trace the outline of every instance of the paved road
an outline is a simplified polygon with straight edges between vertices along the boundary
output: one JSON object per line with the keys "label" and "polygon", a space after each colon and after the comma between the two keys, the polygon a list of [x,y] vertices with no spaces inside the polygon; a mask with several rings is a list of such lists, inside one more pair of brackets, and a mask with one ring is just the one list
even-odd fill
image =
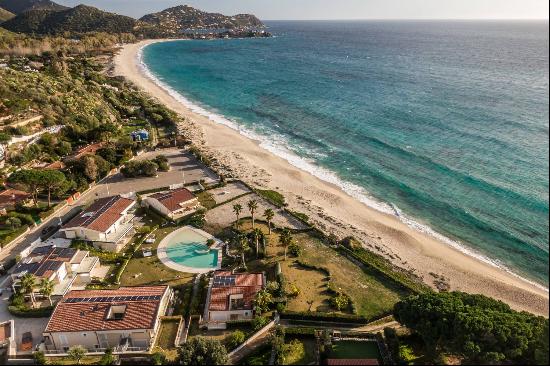
{"label": "paved road", "polygon": [[[86,205],[98,198],[114,195],[142,191],[164,187],[184,182],[187,183],[207,179],[217,180],[216,174],[203,166],[189,153],[177,148],[171,148],[145,153],[135,158],[139,160],[151,159],[158,155],[165,155],[168,159],[171,168],[169,172],[160,172],[157,178],[140,178],[128,179],[124,178],[122,174],[117,173],[103,180],[79,198],[73,205],[65,207],[58,212],[56,216],[38,226],[18,243],[10,246],[0,251],[0,262],[4,262],[16,256],[25,248],[40,237],[42,228],[54,225],[59,222],[60,218],[65,222],[77,212],[79,206]],[[0,285],[3,279],[0,278]]]}

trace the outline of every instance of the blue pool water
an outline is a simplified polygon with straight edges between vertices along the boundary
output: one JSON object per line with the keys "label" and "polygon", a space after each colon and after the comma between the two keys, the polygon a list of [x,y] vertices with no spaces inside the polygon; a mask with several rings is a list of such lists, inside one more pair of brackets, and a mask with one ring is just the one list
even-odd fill
{"label": "blue pool water", "polygon": [[276,38],[203,41],[181,41],[153,44],[143,49],[143,61],[158,80],[221,123],[225,123],[260,140],[263,147],[287,159],[293,164],[335,184],[365,203],[390,213],[396,212],[403,221],[422,230],[432,230],[448,239],[449,244],[462,247],[543,285],[548,285],[549,199],[549,105],[548,22],[462,21],[358,21],[354,22],[269,22],[269,28]]}
{"label": "blue pool water", "polygon": [[181,265],[198,269],[205,269],[209,268],[214,269],[217,267],[218,259],[218,250],[211,250],[205,254],[201,253],[208,249],[206,243],[208,239],[190,230],[183,230],[175,236],[171,238],[166,248],[166,254],[172,261]]}

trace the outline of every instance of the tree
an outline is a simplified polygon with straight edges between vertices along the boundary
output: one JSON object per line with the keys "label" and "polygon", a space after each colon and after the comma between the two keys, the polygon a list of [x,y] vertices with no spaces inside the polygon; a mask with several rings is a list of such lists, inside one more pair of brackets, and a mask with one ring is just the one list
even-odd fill
{"label": "tree", "polygon": [[89,181],[95,181],[98,177],[98,167],[94,158],[90,155],[85,155],[87,156],[82,157],[80,161],[84,175],[88,180]]}
{"label": "tree", "polygon": [[299,257],[301,255],[302,251],[301,247],[297,244],[297,243],[293,242],[288,246],[288,251],[291,255],[295,257]]}
{"label": "tree", "polygon": [[284,256],[285,262],[287,258],[287,250],[288,246],[292,243],[292,236],[290,230],[287,228],[285,228],[280,235],[279,240],[280,244],[282,244],[283,245],[285,249]]}
{"label": "tree", "polygon": [[233,207],[233,212],[235,213],[236,217],[236,227],[238,230],[239,224],[239,218],[241,213],[243,209],[243,207],[239,204],[235,204]]}
{"label": "tree", "polygon": [[41,180],[40,185],[43,189],[47,191],[48,197],[48,209],[51,205],[51,195],[52,191],[63,186],[67,183],[65,175],[62,172],[54,170],[45,170],[40,172],[40,176]]}
{"label": "tree", "polygon": [[205,338],[200,336],[192,338],[181,347],[178,352],[179,360],[180,364],[193,366],[206,365],[224,365],[229,363],[229,360],[226,348],[217,340]]}
{"label": "tree", "polygon": [[257,228],[252,231],[252,236],[255,242],[256,250],[256,256],[258,259],[259,255],[259,241],[260,239],[263,235],[262,231],[259,229]]}
{"label": "tree", "polygon": [[239,235],[237,238],[237,246],[241,256],[242,262],[242,264],[245,269],[247,268],[245,260],[245,256],[246,254],[250,249],[248,238],[244,235]]}
{"label": "tree", "polygon": [[0,132],[0,145],[2,145],[7,144],[10,140],[11,142],[12,136],[10,135],[2,132],[1,134]]}
{"label": "tree", "polygon": [[38,198],[39,190],[41,186],[41,172],[38,170],[32,169],[30,170],[23,170],[17,171],[10,175],[9,179],[8,177],[9,182],[17,184],[23,186],[25,191],[31,194],[33,201],[36,207],[38,202]]}
{"label": "tree", "polygon": [[113,350],[110,348],[108,348],[105,352],[103,356],[101,358],[99,362],[100,365],[111,365],[115,364],[116,360],[113,354]]}
{"label": "tree", "polygon": [[252,227],[254,230],[255,226],[255,213],[258,208],[258,204],[256,200],[250,200],[247,205],[252,217]]}
{"label": "tree", "polygon": [[48,298],[51,307],[53,304],[51,298],[54,288],[54,282],[45,278],[43,278],[40,283],[40,293],[44,296]]}
{"label": "tree", "polygon": [[46,364],[46,360],[44,352],[38,351],[33,353],[33,357],[35,364],[41,365],[45,365]]}
{"label": "tree", "polygon": [[271,293],[264,289],[258,292],[255,297],[254,302],[255,311],[259,314],[261,314],[268,311],[269,310],[269,306],[272,304],[273,300]]}
{"label": "tree", "polygon": [[20,218],[16,217],[10,217],[4,222],[8,225],[14,230],[21,227],[22,226],[22,222]]}
{"label": "tree", "polygon": [[270,236],[272,232],[272,226],[271,228],[272,221],[275,215],[274,211],[271,209],[266,209],[264,212],[264,216],[267,222],[268,222],[269,234]]}
{"label": "tree", "polygon": [[26,273],[21,277],[20,282],[20,289],[23,294],[29,294],[31,301],[33,309],[35,305],[34,290],[36,286],[36,278],[33,274],[29,273]]}
{"label": "tree", "polygon": [[339,291],[336,295],[331,298],[331,303],[334,308],[339,311],[343,310],[349,306],[350,300],[348,296],[340,292]]}
{"label": "tree", "polygon": [[544,352],[548,355],[548,319],[525,312],[514,311],[505,303],[480,295],[472,295],[460,292],[430,292],[411,296],[397,303],[394,308],[394,315],[397,321],[416,331],[422,338],[426,348],[435,359],[442,351],[464,356],[466,363],[484,364],[489,363],[505,363],[532,364],[545,360],[539,356]]}
{"label": "tree", "polygon": [[75,345],[75,346],[70,347],[68,351],[67,352],[68,357],[79,365],[81,361],[85,356],[87,352],[87,351],[83,346],[79,345]]}

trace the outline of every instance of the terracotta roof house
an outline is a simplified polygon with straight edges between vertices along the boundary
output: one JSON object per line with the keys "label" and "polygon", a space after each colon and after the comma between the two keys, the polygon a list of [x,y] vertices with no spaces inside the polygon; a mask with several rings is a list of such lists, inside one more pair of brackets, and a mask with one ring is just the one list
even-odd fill
{"label": "terracotta roof house", "polygon": [[227,321],[236,320],[252,319],[254,316],[254,299],[257,293],[263,289],[266,283],[265,275],[262,273],[240,273],[234,274],[228,271],[216,271],[209,285],[205,318],[209,329],[225,329]]}
{"label": "terracotta roof house", "polygon": [[89,154],[91,155],[95,155],[97,151],[103,147],[105,143],[101,142],[100,143],[90,144],[80,148],[70,155],[65,159],[66,161],[77,160],[84,156],[85,155]]}
{"label": "terracotta roof house", "polygon": [[44,246],[36,248],[30,252],[28,256],[22,259],[16,266],[11,275],[12,281],[12,286],[14,289],[19,286],[20,278],[27,273],[31,273],[36,277],[38,282],[42,279],[47,279],[53,281],[55,285],[52,296],[63,296],[72,288],[76,286],[84,287],[86,284],[90,283],[94,274],[94,270],[100,266],[99,259],[96,257],[89,256],[89,252],[70,248],[60,248],[52,246]]}
{"label": "terracotta roof house", "polygon": [[58,303],[43,333],[46,353],[64,353],[72,346],[81,345],[90,352],[103,352],[107,349],[112,348],[114,353],[148,352],[154,344],[160,327],[160,317],[164,316],[172,295],[171,289],[167,286],[148,286],[144,287],[122,287],[116,290],[95,290],[71,291]]}
{"label": "terracotta roof house", "polygon": [[31,195],[29,193],[15,189],[9,188],[0,192],[0,210],[5,210],[13,208],[19,203],[24,202],[29,199]]}
{"label": "terracotta roof house", "polygon": [[145,205],[152,208],[161,214],[171,219],[176,219],[189,214],[193,213],[196,209],[200,207],[200,203],[193,193],[186,188],[181,188],[173,190],[153,194],[145,198],[143,201]]}
{"label": "terracotta roof house", "polygon": [[71,220],[60,229],[60,233],[68,239],[79,239],[91,242],[96,247],[108,251],[119,252],[125,245],[133,233],[133,225],[132,221],[134,217],[131,210],[137,203],[133,200],[119,195],[98,199],[90,206]]}

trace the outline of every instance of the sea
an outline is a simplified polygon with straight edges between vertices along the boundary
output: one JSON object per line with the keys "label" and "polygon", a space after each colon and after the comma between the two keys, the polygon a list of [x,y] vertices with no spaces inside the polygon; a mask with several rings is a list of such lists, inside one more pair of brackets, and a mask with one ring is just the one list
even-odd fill
{"label": "sea", "polygon": [[152,44],[141,50],[142,65],[151,77],[192,109],[259,141],[262,147],[286,159],[292,164],[338,186],[367,205],[398,217],[410,226],[435,236],[462,251],[543,287],[548,288],[549,263],[549,21],[267,21],[272,38],[177,41]]}

